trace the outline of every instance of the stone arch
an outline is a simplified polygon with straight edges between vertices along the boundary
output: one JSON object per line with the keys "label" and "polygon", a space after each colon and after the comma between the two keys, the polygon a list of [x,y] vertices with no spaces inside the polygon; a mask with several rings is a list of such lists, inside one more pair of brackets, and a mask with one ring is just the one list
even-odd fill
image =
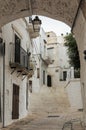
{"label": "stone arch", "polygon": [[78,4],[77,0],[71,0],[73,1],[67,0],[53,0],[55,1],[47,0],[21,0],[23,1],[19,0],[3,0],[5,1],[0,1],[0,24],[1,26],[9,22],[22,17],[30,16],[34,14],[46,16],[54,19],[59,20],[65,23],[71,27],[73,23],[75,15],[76,15],[77,9],[79,4]]}
{"label": "stone arch", "polygon": [[[75,36],[77,43],[79,51],[81,64],[81,85],[83,84],[85,87],[85,93],[86,91],[86,63],[83,57],[83,52],[85,48],[86,50],[86,0],[83,0],[81,7],[80,5],[80,7],[79,11],[78,9],[79,5],[80,1],[82,1],[82,0],[2,0],[4,1],[0,1],[0,27],[6,24],[7,23],[19,18],[33,15],[34,14],[46,16],[54,19],[59,20],[65,23],[71,27],[73,26],[73,30],[72,30]],[[85,120],[86,118],[86,102],[85,105],[84,110]],[[83,100],[86,100],[86,97],[83,97]],[[78,16],[77,13],[77,9],[78,11]],[[74,22],[75,21],[77,22]]]}
{"label": "stone arch", "polygon": [[[5,1],[0,1],[0,27],[10,22],[19,18],[20,18],[33,15],[40,15],[52,18],[56,20],[62,21],[63,22],[70,26],[72,29],[72,27],[74,23],[75,17],[77,13],[77,11],[79,7],[80,2],[83,2],[82,3],[79,11],[80,19],[77,15],[78,23],[77,25],[77,19],[73,30],[77,43],[79,51],[80,57],[81,60],[82,58],[82,56],[81,49],[82,51],[84,46],[81,46],[80,43],[82,42],[81,39],[83,40],[85,36],[85,28],[84,30],[85,25],[86,11],[85,9],[86,5],[86,1],[84,0],[83,1],[81,0],[71,0],[73,1],[67,0],[35,0],[3,0]],[[81,30],[83,30],[83,37],[80,33]],[[82,21],[81,23],[79,22]]]}

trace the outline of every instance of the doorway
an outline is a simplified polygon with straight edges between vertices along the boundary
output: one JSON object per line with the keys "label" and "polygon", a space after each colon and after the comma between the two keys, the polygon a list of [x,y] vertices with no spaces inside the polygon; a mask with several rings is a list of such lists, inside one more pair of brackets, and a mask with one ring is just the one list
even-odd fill
{"label": "doorway", "polygon": [[13,100],[12,104],[13,102],[12,107],[12,119],[18,119],[19,117],[19,86],[18,86],[15,84],[13,84]]}
{"label": "doorway", "polygon": [[50,87],[52,86],[52,79],[50,75],[48,75],[47,78],[47,86]]}
{"label": "doorway", "polygon": [[67,71],[63,71],[63,81],[66,81],[67,75]]}

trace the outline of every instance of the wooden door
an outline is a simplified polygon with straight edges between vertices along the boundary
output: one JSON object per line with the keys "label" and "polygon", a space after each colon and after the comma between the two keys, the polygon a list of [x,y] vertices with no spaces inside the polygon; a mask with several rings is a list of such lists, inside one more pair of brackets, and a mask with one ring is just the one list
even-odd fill
{"label": "wooden door", "polygon": [[19,117],[19,86],[18,86],[14,84],[13,85],[13,99],[12,112],[12,119],[18,119]]}
{"label": "wooden door", "polygon": [[63,80],[66,81],[67,75],[67,71],[63,71]]}

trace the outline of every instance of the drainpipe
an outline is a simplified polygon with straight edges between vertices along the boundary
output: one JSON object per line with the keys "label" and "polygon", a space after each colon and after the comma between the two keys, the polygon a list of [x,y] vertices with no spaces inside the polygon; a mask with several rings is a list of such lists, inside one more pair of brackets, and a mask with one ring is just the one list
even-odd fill
{"label": "drainpipe", "polygon": [[77,10],[75,16],[71,29],[72,34],[73,33],[73,29],[75,25],[76,21],[79,11],[79,10],[81,6],[81,4],[83,0],[80,0]]}
{"label": "drainpipe", "polygon": [[5,44],[4,42],[2,46],[3,50],[3,129],[5,126]]}
{"label": "drainpipe", "polygon": [[2,115],[3,117],[2,120],[3,118],[2,123],[4,128],[5,126],[5,43],[3,43],[3,40],[0,36],[0,55],[2,56],[3,60],[3,86],[2,84],[3,88],[3,112]]}

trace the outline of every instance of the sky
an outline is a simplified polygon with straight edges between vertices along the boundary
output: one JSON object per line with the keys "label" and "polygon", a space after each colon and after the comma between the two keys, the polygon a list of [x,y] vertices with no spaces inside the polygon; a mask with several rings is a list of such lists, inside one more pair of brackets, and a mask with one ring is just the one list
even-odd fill
{"label": "sky", "polygon": [[62,34],[66,35],[64,34],[69,33],[70,33],[71,28],[67,25],[64,23],[60,21],[55,20],[47,17],[41,16],[39,16],[40,20],[42,21],[42,25],[41,25],[43,28],[45,32],[54,31],[56,34],[58,36]]}

